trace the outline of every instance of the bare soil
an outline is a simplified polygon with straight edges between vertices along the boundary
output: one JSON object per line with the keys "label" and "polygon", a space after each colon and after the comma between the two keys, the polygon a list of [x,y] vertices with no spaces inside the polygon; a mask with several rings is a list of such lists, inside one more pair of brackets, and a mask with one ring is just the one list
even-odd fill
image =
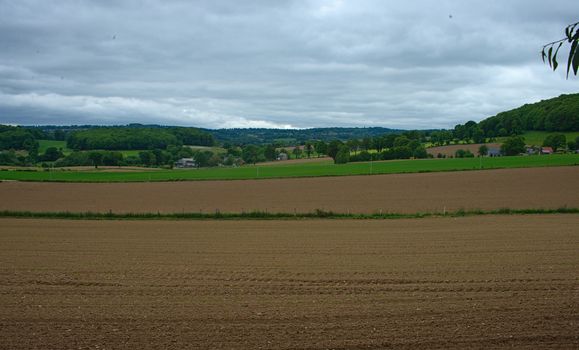
{"label": "bare soil", "polygon": [[[456,151],[460,149],[468,150],[476,156],[478,155],[479,147],[484,144],[460,144],[458,145],[439,146],[435,147],[427,148],[427,152],[435,157],[439,154],[445,155],[446,157],[455,156]],[[490,149],[500,149],[501,143],[486,143],[485,145]]]}
{"label": "bare soil", "polygon": [[0,218],[0,349],[383,349],[516,348],[520,349],[579,348],[579,292],[579,215],[551,215],[547,216],[514,216],[375,221],[326,220],[294,221],[214,221],[178,222],[21,220]]}
{"label": "bare soil", "polygon": [[227,181],[204,181],[153,183],[52,183],[6,182],[0,183],[0,210],[98,212],[206,212],[237,212],[257,210],[272,212],[309,212],[320,209],[344,213],[398,212],[403,213],[452,211],[461,209],[538,208],[579,207],[579,167],[537,168],[435,173],[286,179]]}

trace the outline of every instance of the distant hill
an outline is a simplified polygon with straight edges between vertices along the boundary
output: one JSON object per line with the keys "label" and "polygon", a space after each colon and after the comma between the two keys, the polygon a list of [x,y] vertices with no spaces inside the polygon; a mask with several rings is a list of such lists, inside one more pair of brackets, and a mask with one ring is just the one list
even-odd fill
{"label": "distant hill", "polygon": [[506,136],[514,134],[521,134],[526,131],[579,131],[579,94],[569,94],[531,104],[526,104],[518,108],[512,110],[499,113],[495,116],[490,117],[478,123],[479,126],[487,136]]}
{"label": "distant hill", "polygon": [[291,129],[277,129],[255,128],[243,129],[239,128],[233,129],[218,129],[214,130],[208,129],[204,129],[206,132],[211,133],[219,142],[226,142],[234,144],[267,144],[276,142],[286,146],[299,144],[309,140],[319,140],[326,141],[336,140],[361,139],[367,137],[373,137],[387,134],[404,132],[406,130],[392,129],[380,127],[358,128],[348,128],[333,127],[329,128]]}

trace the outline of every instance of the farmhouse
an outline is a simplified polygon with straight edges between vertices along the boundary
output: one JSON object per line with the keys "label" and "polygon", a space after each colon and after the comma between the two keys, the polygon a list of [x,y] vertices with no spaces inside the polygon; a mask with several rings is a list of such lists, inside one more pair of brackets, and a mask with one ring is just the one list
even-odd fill
{"label": "farmhouse", "polygon": [[553,147],[542,147],[541,150],[541,154],[553,154],[554,152],[552,148]]}
{"label": "farmhouse", "polygon": [[174,167],[179,168],[191,168],[196,167],[196,163],[194,159],[195,158],[182,158],[180,159],[174,163]]}

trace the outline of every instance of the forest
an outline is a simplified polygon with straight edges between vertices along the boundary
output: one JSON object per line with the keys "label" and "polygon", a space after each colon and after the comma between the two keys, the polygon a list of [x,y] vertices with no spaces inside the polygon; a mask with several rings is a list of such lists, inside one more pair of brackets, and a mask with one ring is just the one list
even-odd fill
{"label": "forest", "polygon": [[549,131],[553,132],[574,131],[579,131],[579,94],[569,94],[531,104],[527,104],[515,109],[499,113],[496,115],[485,119],[478,123],[470,121],[462,125],[457,125],[453,130],[457,138],[469,137],[479,139],[517,135],[524,133],[526,131]]}
{"label": "forest", "polygon": [[108,127],[92,128],[85,130],[70,133],[67,139],[67,147],[76,150],[93,150],[97,149],[106,150],[141,150],[164,149],[169,146],[182,145],[187,145],[210,146],[214,145],[214,140],[212,135],[195,128],[174,127],[168,128],[144,128],[126,126],[128,127]]}

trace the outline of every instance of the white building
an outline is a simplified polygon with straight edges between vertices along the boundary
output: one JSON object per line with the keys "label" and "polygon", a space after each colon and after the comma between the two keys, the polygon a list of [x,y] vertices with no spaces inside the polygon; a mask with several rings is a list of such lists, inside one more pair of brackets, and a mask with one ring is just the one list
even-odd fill
{"label": "white building", "polygon": [[196,163],[194,159],[195,158],[182,158],[180,159],[174,163],[174,167],[179,168],[192,168],[196,167]]}

